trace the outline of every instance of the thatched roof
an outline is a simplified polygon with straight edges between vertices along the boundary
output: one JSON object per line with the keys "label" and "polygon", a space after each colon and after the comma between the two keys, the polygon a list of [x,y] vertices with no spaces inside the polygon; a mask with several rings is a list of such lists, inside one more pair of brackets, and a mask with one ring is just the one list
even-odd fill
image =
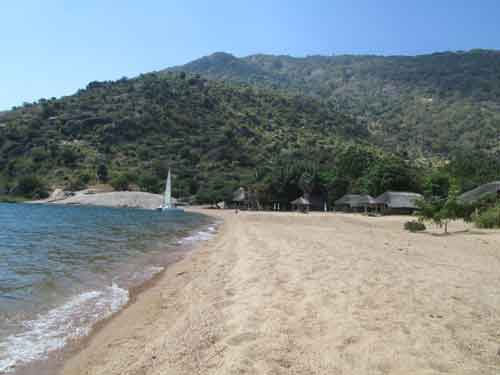
{"label": "thatched roof", "polygon": [[335,201],[335,205],[346,205],[351,206],[352,203],[360,201],[359,200],[359,198],[360,196],[356,194],[347,194]]}
{"label": "thatched roof", "polygon": [[388,208],[417,208],[416,201],[424,198],[421,194],[409,192],[397,192],[389,191],[384,193],[376,198],[377,203],[381,204],[385,204]]}
{"label": "thatched roof", "polygon": [[361,194],[359,197],[358,204],[362,206],[369,205],[374,205],[378,203],[375,198],[367,194]]}
{"label": "thatched roof", "polygon": [[367,194],[346,194],[341,198],[335,201],[335,205],[340,206],[348,206],[352,208],[364,207],[365,206],[377,204],[377,202],[374,198]]}
{"label": "thatched roof", "polygon": [[467,203],[471,203],[480,199],[483,195],[491,193],[495,194],[500,192],[500,181],[494,181],[496,182],[491,182],[480,186],[461,195],[458,198],[459,201]]}
{"label": "thatched roof", "polygon": [[303,197],[299,197],[299,198],[291,202],[292,205],[301,206],[308,206],[310,205],[310,201],[307,199]]}
{"label": "thatched roof", "polygon": [[236,190],[236,191],[233,192],[233,202],[242,202],[246,201],[247,197],[246,193],[243,187],[241,187]]}

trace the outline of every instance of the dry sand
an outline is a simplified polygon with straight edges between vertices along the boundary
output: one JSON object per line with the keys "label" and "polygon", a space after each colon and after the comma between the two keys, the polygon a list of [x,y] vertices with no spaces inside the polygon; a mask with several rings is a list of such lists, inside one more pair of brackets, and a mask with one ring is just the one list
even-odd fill
{"label": "dry sand", "polygon": [[[87,347],[67,362],[63,370],[64,375],[98,374],[102,375],[247,374],[500,374],[500,232],[461,232],[446,236],[407,233],[401,229],[405,218],[397,217],[374,218],[339,214],[282,214],[217,212],[225,221],[217,238],[167,270],[157,284],[140,295],[137,300],[92,337]],[[462,225],[452,223],[451,230],[461,229]]]}

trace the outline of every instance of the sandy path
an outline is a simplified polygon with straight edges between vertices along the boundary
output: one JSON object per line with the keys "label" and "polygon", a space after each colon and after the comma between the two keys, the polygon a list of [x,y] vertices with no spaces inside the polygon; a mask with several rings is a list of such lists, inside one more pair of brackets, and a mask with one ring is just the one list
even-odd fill
{"label": "sandy path", "polygon": [[156,285],[141,295],[138,300],[94,336],[88,347],[68,362],[63,372],[67,375],[86,374],[191,374],[500,374],[500,232],[486,234],[460,233],[445,237],[408,233],[402,230],[403,217],[372,218],[349,215],[312,215],[220,212],[225,219],[220,235],[207,246],[169,269]]}

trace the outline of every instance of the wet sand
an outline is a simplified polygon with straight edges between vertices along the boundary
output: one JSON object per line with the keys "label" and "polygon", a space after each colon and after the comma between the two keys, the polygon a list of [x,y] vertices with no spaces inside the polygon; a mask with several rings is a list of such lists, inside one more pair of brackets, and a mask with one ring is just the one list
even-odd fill
{"label": "wet sand", "polygon": [[401,229],[406,218],[398,217],[377,218],[339,214],[286,214],[221,211],[204,211],[223,218],[224,222],[217,237],[166,270],[153,286],[137,296],[136,300],[92,336],[81,351],[67,361],[61,373],[67,375],[190,374],[499,374],[500,369],[500,231],[469,231],[460,223],[450,224],[452,235],[442,236],[431,233],[412,234]]}

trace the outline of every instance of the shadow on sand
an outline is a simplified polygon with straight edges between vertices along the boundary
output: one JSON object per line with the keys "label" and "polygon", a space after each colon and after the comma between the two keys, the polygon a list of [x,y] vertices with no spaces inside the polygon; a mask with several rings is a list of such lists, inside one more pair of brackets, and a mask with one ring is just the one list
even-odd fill
{"label": "shadow on sand", "polygon": [[499,232],[494,231],[488,232],[480,230],[468,229],[464,229],[466,230],[453,231],[449,231],[446,233],[444,232],[440,233],[424,231],[425,232],[414,232],[417,234],[436,237],[446,237],[464,235],[485,235],[483,236],[492,235],[493,235]]}

